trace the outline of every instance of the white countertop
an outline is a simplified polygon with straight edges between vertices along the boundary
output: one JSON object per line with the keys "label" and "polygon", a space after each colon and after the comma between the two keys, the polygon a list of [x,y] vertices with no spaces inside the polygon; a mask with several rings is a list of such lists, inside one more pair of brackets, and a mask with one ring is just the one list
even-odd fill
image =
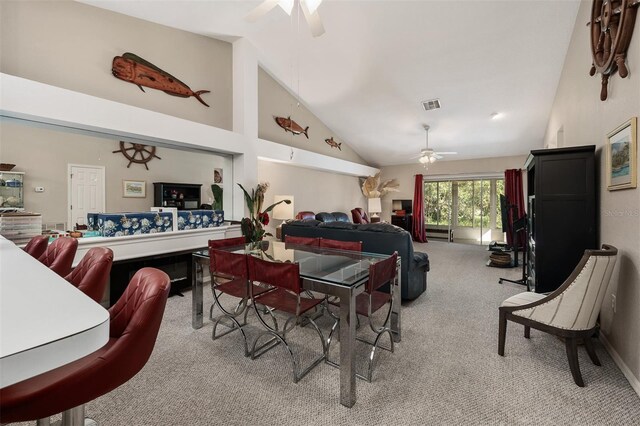
{"label": "white countertop", "polygon": [[9,241],[0,236],[0,387],[4,387],[72,362],[97,350],[107,343],[109,335],[109,312],[68,282]]}

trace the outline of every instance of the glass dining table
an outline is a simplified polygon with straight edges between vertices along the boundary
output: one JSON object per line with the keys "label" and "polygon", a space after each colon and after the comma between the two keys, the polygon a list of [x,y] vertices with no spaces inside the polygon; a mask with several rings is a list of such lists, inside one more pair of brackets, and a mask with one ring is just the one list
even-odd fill
{"label": "glass dining table", "polygon": [[[352,407],[356,401],[356,371],[355,364],[356,314],[355,304],[357,295],[364,292],[364,285],[369,275],[369,265],[389,257],[389,255],[348,251],[291,244],[277,241],[264,241],[260,243],[229,247],[224,250],[256,256],[266,260],[277,262],[295,262],[299,264],[304,289],[338,297],[340,301],[339,306],[340,325],[339,330],[340,352],[340,401],[343,406]],[[203,293],[204,271],[209,271],[209,256],[208,249],[192,253],[193,278],[192,285],[192,328],[197,329],[203,327]],[[400,260],[398,256],[396,286],[393,292],[393,308],[390,325],[395,342],[401,341],[400,290]]]}

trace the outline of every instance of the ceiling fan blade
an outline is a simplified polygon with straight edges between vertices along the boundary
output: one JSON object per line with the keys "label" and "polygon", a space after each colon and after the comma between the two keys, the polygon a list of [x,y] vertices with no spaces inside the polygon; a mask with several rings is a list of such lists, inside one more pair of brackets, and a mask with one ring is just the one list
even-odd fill
{"label": "ceiling fan blade", "polygon": [[456,152],[435,152],[435,154],[442,155],[455,155],[458,153]]}
{"label": "ceiling fan blade", "polygon": [[280,0],[264,0],[263,2],[247,14],[244,19],[250,23],[254,23],[260,18],[277,6]]}
{"label": "ceiling fan blade", "polygon": [[436,159],[437,160],[444,158],[445,157],[443,157],[437,153],[433,153],[431,156],[431,157]]}
{"label": "ceiling fan blade", "polygon": [[313,37],[318,37],[324,34],[325,32],[324,28],[317,10],[312,13],[310,13],[308,6],[306,1],[300,1],[300,5]]}

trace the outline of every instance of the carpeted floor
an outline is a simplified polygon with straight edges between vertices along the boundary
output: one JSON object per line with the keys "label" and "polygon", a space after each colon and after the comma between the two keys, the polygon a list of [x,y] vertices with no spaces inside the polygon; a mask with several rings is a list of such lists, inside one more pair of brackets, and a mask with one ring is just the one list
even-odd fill
{"label": "carpeted floor", "polygon": [[[297,384],[292,383],[289,357],[279,347],[255,361],[243,357],[240,337],[237,332],[212,342],[210,321],[200,330],[191,329],[191,295],[170,298],[154,353],[145,368],[127,384],[87,405],[87,414],[103,425],[233,425],[256,424],[264,425],[351,424],[357,425],[492,424],[609,424],[640,425],[640,400],[600,343],[595,348],[604,366],[594,367],[581,347],[580,364],[587,387],[579,388],[574,384],[569,371],[563,343],[554,337],[532,330],[530,341],[523,338],[521,326],[509,323],[505,358],[497,355],[498,307],[502,300],[525,289],[521,285],[496,283],[500,276],[518,278],[520,269],[505,270],[485,267],[488,253],[484,247],[433,242],[417,245],[416,249],[428,252],[431,260],[427,293],[402,307],[402,339],[394,354],[382,352],[373,383],[357,382],[357,403],[351,410],[339,404],[339,371],[323,363]],[[308,327],[292,333],[297,348],[307,348],[302,358],[310,359],[320,347],[317,335]],[[359,366],[363,365],[365,346],[360,346]],[[253,335],[258,329],[255,316],[250,316],[250,322],[257,326],[249,330]],[[207,307],[212,298],[208,290],[204,299]],[[324,332],[330,325],[330,321],[320,321]]]}

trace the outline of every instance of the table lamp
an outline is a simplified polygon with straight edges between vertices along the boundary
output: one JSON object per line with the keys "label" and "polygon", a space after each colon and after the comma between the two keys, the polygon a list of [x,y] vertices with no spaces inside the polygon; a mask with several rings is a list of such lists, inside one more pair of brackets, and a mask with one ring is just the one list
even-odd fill
{"label": "table lamp", "polygon": [[[294,218],[294,197],[290,195],[274,195],[274,203],[285,200],[290,200],[292,203],[281,203],[274,207],[273,212],[273,219],[281,220],[282,221],[289,220]],[[276,238],[280,240],[281,238],[281,234],[282,222],[276,229]]]}
{"label": "table lamp", "polygon": [[368,208],[369,214],[371,218],[379,218],[379,213],[381,213],[381,199],[379,198],[369,198],[368,201]]}

